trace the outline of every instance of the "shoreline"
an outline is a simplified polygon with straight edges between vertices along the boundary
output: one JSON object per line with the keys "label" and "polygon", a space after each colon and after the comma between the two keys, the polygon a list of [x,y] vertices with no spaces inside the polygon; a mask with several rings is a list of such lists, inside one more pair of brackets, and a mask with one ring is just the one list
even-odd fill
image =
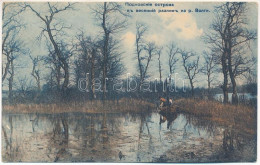
{"label": "shoreline", "polygon": [[[244,134],[256,135],[257,129],[256,131],[257,125],[256,112],[255,108],[243,105],[239,105],[223,104],[219,102],[215,101],[204,100],[196,99],[190,99],[185,98],[181,99],[175,100],[173,104],[176,108],[172,108],[172,113],[182,113],[195,116],[201,118],[214,122],[220,125],[233,128],[240,131]],[[72,102],[74,103],[52,104],[30,104],[8,105],[2,105],[2,114],[20,114],[31,113],[48,114],[71,113],[89,113],[93,114],[108,113],[135,113],[156,112],[156,105],[150,102],[134,99],[128,99],[124,98],[117,101],[108,101],[104,104],[99,99],[91,102],[81,103]]]}
{"label": "shoreline", "polygon": [[73,112],[92,113],[103,113],[105,112],[110,113],[131,112],[141,112],[154,111],[156,108],[154,104],[146,101],[143,101],[135,99],[121,99],[117,101],[108,101],[104,104],[99,100],[95,100],[91,102],[90,101],[85,103],[80,102],[64,103],[58,104],[54,103],[50,104],[27,104],[7,105],[3,105],[2,108],[2,113],[10,113],[8,114],[14,113],[12,114],[17,113],[21,114],[26,113],[31,113],[50,114],[69,113]]}
{"label": "shoreline", "polygon": [[241,133],[253,135],[256,135],[257,131],[257,111],[255,108],[243,105],[222,104],[222,103],[215,101],[204,100],[196,99],[180,99],[175,101],[175,105],[179,108],[177,108],[179,112],[188,114],[206,119],[221,125],[224,126],[236,129],[242,131]]}

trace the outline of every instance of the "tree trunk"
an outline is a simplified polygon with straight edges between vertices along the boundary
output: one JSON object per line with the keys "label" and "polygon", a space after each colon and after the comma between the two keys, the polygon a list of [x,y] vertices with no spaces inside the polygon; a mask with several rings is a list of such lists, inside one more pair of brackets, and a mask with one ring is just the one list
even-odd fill
{"label": "tree trunk", "polygon": [[[69,67],[67,63],[65,58],[62,57],[61,52],[56,42],[55,41],[51,32],[50,24],[48,23],[45,25],[47,26],[47,30],[49,38],[54,48],[54,49],[59,61],[60,61],[62,65],[58,68],[62,68],[64,71],[64,81],[62,87],[62,93],[64,94],[66,91],[68,86],[69,80]],[[59,80],[60,82],[60,79]]]}
{"label": "tree trunk", "polygon": [[40,94],[41,88],[40,81],[40,77],[38,77],[37,84],[38,91]]}
{"label": "tree trunk", "polygon": [[191,90],[192,96],[193,98],[194,96],[194,86],[192,80],[190,79]]}
{"label": "tree trunk", "polygon": [[35,62],[34,61],[32,58],[33,64],[33,68],[31,74],[33,76],[35,80],[36,81],[38,94],[39,94],[41,90],[40,81],[40,75],[39,71],[36,71],[36,65],[38,64],[35,64],[39,61]]}
{"label": "tree trunk", "polygon": [[102,27],[105,35],[104,37],[103,54],[103,73],[102,84],[103,96],[103,100],[107,99],[106,98],[106,82],[107,70],[107,66],[108,50],[109,33],[108,29],[107,31],[106,22],[107,6],[107,2],[104,2],[104,7],[103,16],[102,20],[103,18]]}
{"label": "tree trunk", "polygon": [[60,82],[61,74],[60,67],[58,66],[54,69],[56,69],[56,74],[55,75],[57,83],[57,88],[59,92],[61,88],[60,87]]}
{"label": "tree trunk", "polygon": [[228,81],[228,74],[226,60],[226,53],[223,53],[221,60],[222,66],[222,70],[224,78],[223,86],[222,87],[224,99],[223,102],[224,104],[228,103],[228,87],[227,89]]}
{"label": "tree trunk", "polygon": [[160,55],[158,59],[159,61],[159,70],[160,82],[161,84],[162,77],[161,68]]}
{"label": "tree trunk", "polygon": [[10,60],[8,54],[7,56],[7,61],[5,69],[2,69],[3,73],[2,74],[2,84],[5,79],[7,75],[10,65]]}
{"label": "tree trunk", "polygon": [[237,94],[236,83],[233,72],[232,71],[230,73],[230,70],[233,70],[231,69],[233,68],[230,69],[230,64],[229,63],[229,68],[230,78],[232,83],[232,93],[233,91],[232,96],[232,104],[238,104],[238,95]]}
{"label": "tree trunk", "polygon": [[[141,64],[140,54],[138,52],[138,61],[140,76],[140,80],[138,88],[138,91],[140,91],[140,88],[142,84],[142,82],[141,82],[143,78],[143,74],[141,73],[143,73],[142,69]],[[137,46],[137,51],[138,49],[138,44]]]}
{"label": "tree trunk", "polygon": [[11,65],[10,78],[8,80],[9,86],[8,84],[9,90],[9,95],[8,98],[9,96],[9,101],[12,105],[13,101],[13,84],[14,70],[14,66],[13,61],[12,59],[10,63]]}
{"label": "tree trunk", "polygon": [[91,87],[90,86],[91,90],[91,99],[95,99],[96,98],[95,91],[95,85],[94,81],[95,75],[95,62],[94,64],[95,60],[95,56],[96,52],[94,48],[92,51],[91,63],[91,67],[90,72],[91,72],[90,75],[91,73],[90,77],[90,81]]}
{"label": "tree trunk", "polygon": [[210,76],[210,74],[208,74],[208,98],[212,97],[210,96],[211,92],[210,94],[211,89]]}
{"label": "tree trunk", "polygon": [[68,62],[64,62],[63,66],[64,64],[64,69],[63,67],[64,71],[64,80],[62,88],[63,93],[64,91],[65,93],[68,87],[69,81],[69,67],[67,63]]}
{"label": "tree trunk", "polygon": [[[229,48],[228,51],[228,67],[230,78],[232,85],[232,104],[236,104],[234,105],[238,104],[238,98],[236,86],[236,82],[232,67],[231,48]],[[229,43],[229,47],[230,47],[232,43],[230,42],[232,41],[227,42]]]}

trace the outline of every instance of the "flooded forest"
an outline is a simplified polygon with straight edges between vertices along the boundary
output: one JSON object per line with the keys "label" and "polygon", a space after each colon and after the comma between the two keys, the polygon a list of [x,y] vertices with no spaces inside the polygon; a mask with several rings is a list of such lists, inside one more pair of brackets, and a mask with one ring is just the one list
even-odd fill
{"label": "flooded forest", "polygon": [[258,4],[254,2],[174,2],[163,3],[149,2],[76,2],[2,2],[2,107],[1,156],[3,162],[28,162],[32,163],[73,162],[176,163],[200,163],[255,162],[257,158],[257,37]]}

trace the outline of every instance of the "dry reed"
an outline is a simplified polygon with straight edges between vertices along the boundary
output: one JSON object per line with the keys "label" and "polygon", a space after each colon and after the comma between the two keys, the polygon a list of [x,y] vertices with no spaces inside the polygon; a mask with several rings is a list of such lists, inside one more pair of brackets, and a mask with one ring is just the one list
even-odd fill
{"label": "dry reed", "polygon": [[151,111],[155,109],[155,105],[151,103],[145,101],[134,99],[121,99],[117,101],[106,101],[104,104],[102,101],[98,100],[83,102],[85,103],[79,102],[74,102],[55,104],[25,104],[7,105],[3,105],[3,112],[10,113],[44,113],[51,114],[55,113],[76,112],[99,113],[108,112],[110,113],[125,112],[140,112],[147,111],[147,110]]}
{"label": "dry reed", "polygon": [[180,111],[198,116],[205,117],[212,121],[213,121],[221,125],[222,125],[234,128],[243,132],[240,133],[255,135],[253,134],[256,134],[256,109],[253,108],[248,106],[240,105],[223,104],[219,102],[206,100],[194,99],[180,99],[175,101],[175,105],[177,106]]}

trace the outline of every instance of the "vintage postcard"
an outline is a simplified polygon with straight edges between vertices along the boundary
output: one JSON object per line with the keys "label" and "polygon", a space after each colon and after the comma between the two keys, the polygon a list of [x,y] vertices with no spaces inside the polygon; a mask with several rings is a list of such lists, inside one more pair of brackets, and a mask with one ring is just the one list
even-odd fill
{"label": "vintage postcard", "polygon": [[1,51],[2,76],[1,157],[2,162],[50,163],[54,162],[77,163],[93,162],[106,163],[221,163],[234,162],[257,162],[257,80],[259,3],[255,1],[191,1],[187,2],[173,1],[79,1],[5,1],[1,2]]}

